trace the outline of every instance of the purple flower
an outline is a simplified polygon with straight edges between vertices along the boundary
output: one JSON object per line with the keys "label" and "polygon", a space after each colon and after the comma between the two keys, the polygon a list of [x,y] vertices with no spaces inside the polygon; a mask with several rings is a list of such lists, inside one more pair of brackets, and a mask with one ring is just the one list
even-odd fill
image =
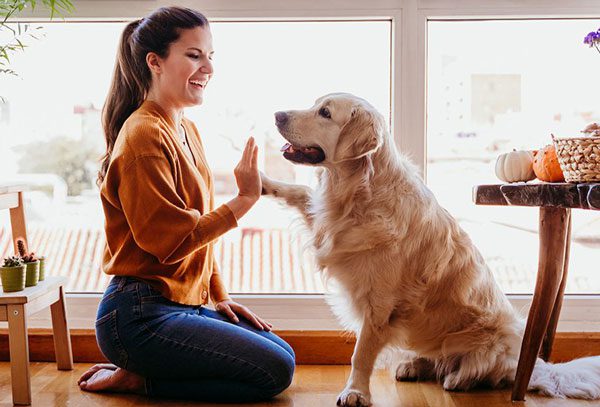
{"label": "purple flower", "polygon": [[591,48],[593,46],[595,42],[599,42],[600,40],[600,30],[588,33],[584,39],[584,44],[588,44]]}
{"label": "purple flower", "polygon": [[583,42],[591,47],[594,47],[599,53],[600,51],[599,45],[600,43],[600,28],[596,31],[595,31],[588,33],[585,37]]}

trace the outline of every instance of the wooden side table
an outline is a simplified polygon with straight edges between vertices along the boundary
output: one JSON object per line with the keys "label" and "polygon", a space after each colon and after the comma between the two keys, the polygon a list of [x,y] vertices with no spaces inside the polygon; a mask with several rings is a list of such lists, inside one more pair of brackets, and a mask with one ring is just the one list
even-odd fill
{"label": "wooden side table", "polygon": [[[26,287],[23,291],[8,293],[0,292],[0,321],[8,321],[11,372],[13,403],[19,405],[31,405],[31,391],[29,367],[29,356],[27,330],[27,317],[45,308],[50,306],[52,321],[56,361],[59,370],[73,370],[73,362],[71,345],[67,321],[64,297],[64,287],[67,281],[67,277],[46,277],[45,280],[32,287]],[[23,204],[23,188],[18,186],[0,186],[0,209],[10,209],[12,236],[16,254],[17,250],[16,240],[20,238],[24,240],[27,247],[26,225]]]}
{"label": "wooden side table", "polygon": [[512,395],[512,401],[523,401],[538,354],[546,361],[550,355],[562,304],[568,269],[571,226],[571,208],[594,210],[600,210],[600,184],[595,183],[583,184],[553,183],[516,184],[486,185],[475,186],[473,190],[473,201],[479,205],[497,205],[532,206],[540,208],[539,223],[539,259],[537,276],[534,294],[522,343]]}

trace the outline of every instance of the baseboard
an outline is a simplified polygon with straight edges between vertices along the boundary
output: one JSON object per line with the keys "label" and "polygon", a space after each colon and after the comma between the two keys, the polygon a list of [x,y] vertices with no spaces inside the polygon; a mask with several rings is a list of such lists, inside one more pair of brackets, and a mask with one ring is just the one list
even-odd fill
{"label": "baseboard", "polygon": [[[335,331],[276,331],[275,333],[289,343],[295,351],[298,364],[349,364],[355,342],[354,336],[345,332]],[[102,362],[106,361],[99,349],[97,344],[94,330],[84,329],[70,329],[74,362]],[[52,333],[52,329],[28,329],[30,361],[54,361],[54,349]],[[8,334],[6,329],[0,331],[0,360],[5,361],[9,360]]]}
{"label": "baseboard", "polygon": [[[276,331],[278,335],[292,346],[296,353],[297,364],[319,364],[323,365],[344,364],[349,364],[355,342],[354,336],[348,333],[340,331]],[[556,334],[551,360],[555,362],[566,361],[581,357],[593,355],[600,355],[600,332],[587,333],[577,332],[560,332]],[[102,362],[106,360],[98,348],[93,330],[72,329],[71,336],[74,362]],[[48,329],[29,329],[29,352],[31,361],[54,361],[54,349],[52,331]],[[6,330],[0,330],[0,360],[9,361],[8,335]]]}

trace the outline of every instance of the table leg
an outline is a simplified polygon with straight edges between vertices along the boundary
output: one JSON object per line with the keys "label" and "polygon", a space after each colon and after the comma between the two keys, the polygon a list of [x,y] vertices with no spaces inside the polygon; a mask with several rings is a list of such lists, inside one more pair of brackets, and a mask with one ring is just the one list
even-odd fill
{"label": "table leg", "polygon": [[29,365],[29,360],[28,343],[26,321],[25,306],[21,304],[12,304],[7,306],[8,315],[9,343],[13,404],[18,405],[31,405],[31,391]]}
{"label": "table leg", "polygon": [[568,225],[570,220],[570,209],[547,207],[540,207],[539,236],[540,241],[538,270],[535,290],[522,343],[516,375],[512,393],[512,401],[522,401],[528,386],[530,378],[553,312],[561,283],[566,251]]}
{"label": "table leg", "polygon": [[73,370],[73,360],[70,336],[66,315],[63,287],[61,286],[58,301],[51,305],[51,311],[55,352],[58,370]]}
{"label": "table leg", "polygon": [[26,248],[28,249],[28,245],[26,227],[24,208],[23,201],[23,192],[18,192],[18,206],[10,209],[10,214],[12,234],[14,249],[15,254],[18,254],[17,241],[19,239],[24,239]]}
{"label": "table leg", "polygon": [[[542,345],[541,354],[542,359],[548,361],[551,355],[555,334],[559,319],[563,301],[564,292],[567,281],[569,260],[571,233],[571,222],[572,224],[570,213],[569,215],[568,226],[565,247],[564,262],[561,281],[559,289],[550,320]],[[571,211],[569,208],[567,211]]]}

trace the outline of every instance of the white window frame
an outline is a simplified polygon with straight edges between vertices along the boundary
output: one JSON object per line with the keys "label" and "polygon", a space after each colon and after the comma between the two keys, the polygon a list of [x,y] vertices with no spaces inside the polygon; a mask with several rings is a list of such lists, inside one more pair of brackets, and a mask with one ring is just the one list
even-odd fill
{"label": "white window frame", "polygon": [[[138,18],[161,6],[176,4],[201,10],[210,20],[217,21],[331,20],[390,20],[392,25],[391,114],[393,136],[401,151],[409,155],[425,175],[426,171],[426,118],[427,22],[435,20],[463,20],[544,18],[600,18],[600,3],[596,0],[525,0],[518,2],[506,0],[331,0],[324,2],[305,0],[190,0],[186,1],[140,0],[120,1],[76,0],[76,12],[67,19],[71,21],[120,21]],[[233,298],[249,306],[260,315],[273,322],[278,330],[341,330],[325,301],[324,295],[234,295]],[[566,295],[558,328],[559,331],[600,331],[600,295]],[[99,294],[66,294],[71,328],[93,328],[95,315],[100,298]],[[525,316],[531,300],[531,295],[509,295],[510,302]],[[44,328],[51,326],[49,313],[42,312],[31,319],[29,326]],[[46,21],[39,7],[34,14],[22,18]]]}

